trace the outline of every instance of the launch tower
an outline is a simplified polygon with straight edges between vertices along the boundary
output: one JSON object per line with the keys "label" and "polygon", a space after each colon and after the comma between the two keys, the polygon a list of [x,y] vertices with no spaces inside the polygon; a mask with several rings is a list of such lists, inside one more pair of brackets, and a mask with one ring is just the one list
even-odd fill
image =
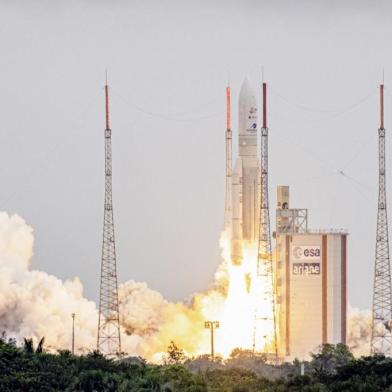
{"label": "launch tower", "polygon": [[109,356],[119,356],[121,352],[121,343],[119,323],[119,311],[115,243],[113,215],[112,190],[112,163],[111,140],[111,132],[109,121],[109,94],[107,80],[105,86],[106,129],[105,130],[105,191],[104,214],[103,237],[100,285],[99,319],[98,324],[97,350]]}
{"label": "launch tower", "polygon": [[380,127],[378,131],[379,135],[379,184],[378,207],[377,222],[376,245],[373,295],[372,321],[371,354],[380,354],[391,355],[391,345],[392,341],[391,330],[391,320],[392,316],[391,311],[392,302],[391,291],[391,280],[388,233],[386,188],[385,167],[385,140],[384,117],[384,84],[380,85]]}
{"label": "launch tower", "polygon": [[256,329],[255,338],[257,339],[258,335],[257,330],[259,328],[272,334],[272,341],[266,348],[272,355],[277,355],[277,346],[275,304],[275,298],[273,272],[272,252],[270,226],[268,187],[268,135],[266,102],[267,96],[267,85],[263,82],[263,122],[261,130],[261,183],[260,206],[258,247],[257,270],[257,278],[261,290],[259,294],[261,296],[260,309],[256,309]]}

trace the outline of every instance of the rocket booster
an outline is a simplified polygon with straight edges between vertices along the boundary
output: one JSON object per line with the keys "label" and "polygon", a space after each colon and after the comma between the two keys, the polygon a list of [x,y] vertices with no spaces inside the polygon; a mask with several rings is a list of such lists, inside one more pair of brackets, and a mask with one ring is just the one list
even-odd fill
{"label": "rocket booster", "polygon": [[234,263],[241,263],[242,257],[242,245],[243,241],[247,241],[252,242],[256,240],[258,232],[259,216],[260,183],[259,168],[259,161],[257,157],[257,101],[256,94],[246,78],[240,90],[239,103],[239,125],[238,130],[239,154],[233,171],[232,180],[232,236],[231,240],[232,246],[232,259]]}

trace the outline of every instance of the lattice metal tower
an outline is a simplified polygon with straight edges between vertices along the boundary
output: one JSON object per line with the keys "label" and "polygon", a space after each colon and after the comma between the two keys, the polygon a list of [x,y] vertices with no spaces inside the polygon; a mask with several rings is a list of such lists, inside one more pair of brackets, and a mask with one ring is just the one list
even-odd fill
{"label": "lattice metal tower", "polygon": [[119,323],[119,307],[118,298],[117,273],[113,214],[112,191],[112,163],[111,140],[111,132],[109,121],[109,94],[107,81],[106,80],[105,89],[106,129],[105,130],[105,193],[104,216],[102,256],[101,269],[100,292],[97,350],[109,356],[121,356],[121,343]]}
{"label": "lattice metal tower", "polygon": [[376,244],[375,265],[373,295],[372,321],[371,354],[381,353],[379,354],[391,355],[391,345],[392,341],[391,337],[392,300],[390,263],[389,252],[387,210],[386,187],[385,160],[385,139],[384,116],[384,84],[380,85],[380,127],[378,131],[379,135],[379,189],[378,204],[377,225]]}
{"label": "lattice metal tower", "polygon": [[231,92],[229,84],[226,89],[227,118],[227,123],[225,135],[226,157],[226,173],[225,208],[225,230],[227,230],[231,227],[232,211],[232,141],[231,118]]}
{"label": "lattice metal tower", "polygon": [[273,340],[270,345],[270,354],[277,355],[277,343],[275,305],[275,296],[274,287],[273,268],[271,238],[269,208],[268,185],[268,138],[267,115],[266,104],[267,106],[267,85],[263,82],[263,123],[261,131],[261,183],[260,206],[259,229],[258,248],[257,271],[257,276],[261,283],[261,299],[262,309],[256,313],[256,323],[263,323],[265,327],[261,329],[265,331],[271,331]]}

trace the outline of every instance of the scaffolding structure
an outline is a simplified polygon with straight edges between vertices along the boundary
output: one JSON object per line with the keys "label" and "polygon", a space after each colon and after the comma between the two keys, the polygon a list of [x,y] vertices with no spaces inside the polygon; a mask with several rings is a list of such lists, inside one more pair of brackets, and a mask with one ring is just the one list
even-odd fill
{"label": "scaffolding structure", "polygon": [[287,234],[304,233],[308,232],[308,209],[276,209],[276,234]]}
{"label": "scaffolding structure", "polygon": [[97,340],[97,350],[110,357],[119,357],[121,354],[121,342],[119,322],[119,308],[115,241],[113,212],[112,189],[112,166],[111,131],[109,120],[109,91],[107,81],[105,87],[105,107],[106,117],[105,140],[105,190],[104,213],[103,238],[101,268],[99,305],[98,335]]}
{"label": "scaffolding structure", "polygon": [[378,203],[377,226],[373,295],[372,318],[371,353],[378,354],[391,355],[391,344],[392,342],[391,335],[392,303],[391,278],[389,248],[388,229],[386,187],[385,158],[385,139],[384,116],[384,84],[380,85],[380,127],[378,131],[379,137],[379,186]]}
{"label": "scaffolding structure", "polygon": [[[255,340],[260,337],[257,331],[259,329],[272,332],[272,342],[268,342],[266,349],[266,354],[271,354],[277,357],[277,338],[276,327],[275,298],[272,253],[269,207],[268,184],[268,138],[267,115],[266,105],[267,103],[267,85],[263,82],[263,124],[261,130],[261,168],[260,166],[261,178],[260,207],[259,224],[258,250],[257,265],[257,278],[261,291],[259,292],[262,308],[256,309],[255,324]],[[254,348],[258,345],[254,340]],[[260,329],[260,324],[264,324],[261,328]]]}

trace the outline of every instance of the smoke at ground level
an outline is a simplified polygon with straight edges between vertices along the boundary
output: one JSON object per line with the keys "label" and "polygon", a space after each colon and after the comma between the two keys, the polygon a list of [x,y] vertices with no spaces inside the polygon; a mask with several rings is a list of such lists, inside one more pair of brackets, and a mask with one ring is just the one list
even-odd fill
{"label": "smoke at ground level", "polygon": [[[31,268],[34,241],[33,230],[20,216],[0,212],[0,331],[5,331],[8,337],[13,338],[19,343],[23,343],[23,338],[32,338],[37,341],[44,336],[47,350],[70,349],[72,336],[71,331],[71,314],[76,313],[75,328],[75,345],[77,353],[84,353],[96,348],[96,341],[98,314],[97,305],[83,296],[83,286],[79,278],[63,281],[52,275]],[[193,295],[192,300],[185,303],[173,303],[168,301],[159,293],[148,288],[146,283],[130,281],[119,285],[119,293],[123,350],[129,355],[140,355],[150,360],[158,360],[165,351],[172,340],[190,356],[202,354],[209,351],[209,338],[208,331],[204,329],[205,318],[212,318],[225,301],[227,281],[227,272],[223,264],[216,273],[216,281],[213,289]],[[348,324],[348,344],[356,355],[368,354],[371,322],[370,312],[350,309]]]}

